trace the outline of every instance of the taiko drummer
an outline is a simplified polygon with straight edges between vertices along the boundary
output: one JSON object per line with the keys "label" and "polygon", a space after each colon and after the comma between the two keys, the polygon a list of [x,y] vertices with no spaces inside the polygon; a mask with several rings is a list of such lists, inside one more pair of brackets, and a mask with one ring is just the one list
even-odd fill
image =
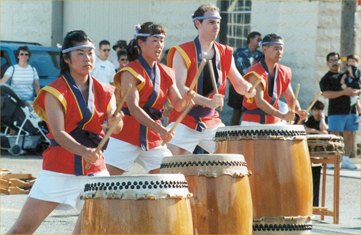
{"label": "taiko drummer", "polygon": [[161,124],[160,119],[162,115],[164,103],[168,98],[175,109],[180,112],[189,104],[194,97],[194,92],[185,92],[183,99],[176,86],[174,79],[174,70],[158,63],[161,57],[166,34],[163,26],[151,22],[147,22],[141,25],[136,25],[136,33],[133,40],[129,44],[127,48],[128,58],[130,62],[114,76],[114,85],[125,94],[128,84],[132,84],[132,88],[122,109],[125,115],[124,120],[124,129],[118,134],[113,134],[110,139],[108,147],[105,153],[107,167],[111,175],[120,175],[129,170],[135,161],[144,167],[147,172],[152,173],[158,173],[162,160],[163,156],[171,156],[171,152],[166,147],[161,145],[164,142],[169,142],[173,137],[175,133],[169,131]]}
{"label": "taiko drummer", "polygon": [[[50,131],[48,135],[52,145],[43,153],[43,169],[41,170],[17,221],[7,233],[12,234],[32,234],[49,214],[55,209],[68,209],[81,208],[83,203],[79,198],[89,175],[108,175],[102,153],[96,153],[96,147],[104,135],[102,125],[106,119],[109,125],[117,119],[113,114],[116,107],[114,92],[114,88],[109,85],[100,83],[89,75],[94,67],[95,55],[93,41],[82,31],[73,31],[68,33],[64,39],[60,55],[61,72],[62,76],[48,86],[42,89],[34,103],[34,111],[46,121]],[[80,215],[73,233],[80,234],[81,216]],[[114,132],[119,132],[122,127],[122,122],[119,122]],[[88,170],[84,167],[87,162],[93,164]]]}
{"label": "taiko drummer", "polygon": [[[285,120],[289,122],[293,121],[296,113],[304,120],[307,116],[307,112],[301,108],[297,100],[294,112],[291,108],[295,100],[295,97],[291,85],[291,79],[292,75],[289,67],[279,64],[283,54],[284,45],[282,37],[275,34],[267,34],[260,43],[265,57],[258,63],[250,68],[245,75],[244,78],[253,84],[256,84],[260,78],[262,82],[256,88],[256,96],[253,98],[244,99],[243,104],[245,109],[242,120],[242,126],[248,126],[257,124],[282,124],[280,120]],[[280,112],[278,102],[281,95],[284,96],[290,109],[287,113]]]}
{"label": "taiko drummer", "polygon": [[[223,106],[226,89],[227,76],[237,92],[248,97],[253,97],[256,93],[251,91],[252,85],[244,80],[236,68],[233,57],[233,48],[220,44],[215,41],[219,32],[221,19],[218,7],[208,4],[204,4],[197,9],[192,17],[194,25],[198,32],[198,36],[192,41],[191,41],[169,49],[167,64],[175,69],[176,75],[177,86],[181,94],[185,94],[188,90],[198,70],[203,59],[210,60],[213,65],[211,71],[210,66],[206,66],[200,75],[195,87],[196,95],[194,100],[196,105],[183,120],[178,127],[174,137],[167,145],[174,155],[180,155],[193,152],[197,145],[200,146],[210,153],[215,152],[215,143],[213,140],[218,127],[225,126],[219,117],[219,113],[214,110],[218,107]],[[172,127],[181,114],[176,110],[172,110],[170,114],[168,127]],[[213,87],[212,78],[212,73],[214,73],[215,84]]]}

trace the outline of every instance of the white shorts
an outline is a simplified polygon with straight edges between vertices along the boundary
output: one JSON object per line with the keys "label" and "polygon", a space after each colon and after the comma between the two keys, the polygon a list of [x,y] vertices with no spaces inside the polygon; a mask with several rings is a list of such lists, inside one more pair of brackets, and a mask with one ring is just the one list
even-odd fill
{"label": "white shorts", "polygon": [[[84,205],[84,201],[79,199],[84,190],[84,187],[86,183],[88,178],[93,176],[78,176],[69,174],[65,174],[46,170],[41,170],[38,174],[37,178],[28,196],[29,197],[34,198],[40,200],[59,203],[56,209],[59,210],[72,210],[76,209],[80,211]],[[98,173],[95,173],[94,176],[109,176],[109,172],[105,170]]]}
{"label": "white shorts", "polygon": [[[200,132],[192,129],[183,124],[180,123],[175,130],[175,135],[173,139],[169,143],[176,146],[186,150],[191,153],[193,152],[197,145],[198,145],[211,154],[215,152],[215,147],[216,143],[213,139],[219,127],[223,127],[226,126],[222,123],[214,127],[204,129]],[[173,122],[166,127],[171,128],[175,123]]]}
{"label": "white shorts", "polygon": [[104,152],[105,160],[106,164],[116,167],[125,171],[129,171],[133,164],[136,162],[143,166],[147,172],[156,169],[160,168],[162,161],[163,157],[168,156],[172,156],[172,153],[164,146],[159,146],[155,148],[145,151],[141,147],[113,138],[109,138],[109,142],[107,148]]}

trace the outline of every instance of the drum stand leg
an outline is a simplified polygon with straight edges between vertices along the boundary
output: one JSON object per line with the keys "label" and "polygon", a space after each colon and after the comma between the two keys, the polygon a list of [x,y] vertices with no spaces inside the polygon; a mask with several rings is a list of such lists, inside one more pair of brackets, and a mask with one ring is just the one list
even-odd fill
{"label": "drum stand leg", "polygon": [[[341,153],[337,151],[330,154],[324,154],[324,157],[320,157],[321,153],[310,153],[311,157],[311,163],[321,163],[323,168],[322,183],[322,190],[321,207],[313,207],[313,214],[321,215],[321,220],[324,220],[325,216],[333,216],[333,223],[338,225],[339,221],[339,210],[340,188],[340,171]],[[333,194],[333,211],[328,210],[325,206],[326,202],[326,182],[327,164],[334,164],[334,171]]]}

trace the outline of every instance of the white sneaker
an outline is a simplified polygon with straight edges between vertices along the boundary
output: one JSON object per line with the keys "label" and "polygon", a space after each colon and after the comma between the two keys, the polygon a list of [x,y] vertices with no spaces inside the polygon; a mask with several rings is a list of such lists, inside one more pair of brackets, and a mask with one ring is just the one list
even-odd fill
{"label": "white sneaker", "polygon": [[343,156],[341,164],[341,169],[343,169],[354,170],[358,168],[350,161],[348,156]]}

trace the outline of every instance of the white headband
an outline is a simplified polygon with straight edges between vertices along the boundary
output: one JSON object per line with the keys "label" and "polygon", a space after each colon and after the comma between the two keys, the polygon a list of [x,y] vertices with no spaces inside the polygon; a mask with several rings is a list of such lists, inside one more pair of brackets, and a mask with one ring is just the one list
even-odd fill
{"label": "white headband", "polygon": [[196,20],[211,19],[220,19],[218,20],[223,19],[219,16],[214,15],[208,16],[203,16],[193,17],[193,14],[192,16],[193,22]]}
{"label": "white headband", "polygon": [[[62,50],[63,55],[64,54],[74,50],[83,49],[95,49],[95,47],[91,45],[81,45],[79,46],[72,47]],[[62,45],[58,44],[57,43],[57,47],[60,49],[62,49]]]}
{"label": "white headband", "polygon": [[261,42],[263,41],[259,42],[259,46],[268,45],[269,44],[284,45],[284,43],[282,42]]}

